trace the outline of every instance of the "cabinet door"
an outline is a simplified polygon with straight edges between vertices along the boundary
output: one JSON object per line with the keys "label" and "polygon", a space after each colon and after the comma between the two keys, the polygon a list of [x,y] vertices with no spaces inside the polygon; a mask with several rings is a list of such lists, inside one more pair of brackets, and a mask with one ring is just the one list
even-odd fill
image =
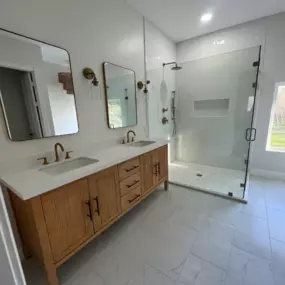
{"label": "cabinet door", "polygon": [[113,167],[88,177],[88,181],[90,192],[92,208],[92,213],[95,231],[97,231],[107,225],[121,213],[121,208],[120,201],[118,176],[117,167]]}
{"label": "cabinet door", "polygon": [[167,146],[163,146],[157,150],[158,162],[158,173],[159,181],[160,181],[168,177],[168,150]]}
{"label": "cabinet door", "polygon": [[154,187],[156,180],[156,176],[155,174],[156,170],[154,166],[154,162],[153,162],[155,159],[153,157],[154,152],[150,152],[145,154],[142,156],[141,164],[143,176],[144,183],[142,189],[142,191],[143,195],[147,193]]}
{"label": "cabinet door", "polygon": [[83,179],[64,186],[41,196],[42,205],[44,214],[52,251],[55,263],[57,262],[76,248],[94,234],[93,224],[89,216],[89,208],[87,203],[89,200],[89,192],[87,179]]}
{"label": "cabinet door", "polygon": [[160,180],[159,170],[159,166],[160,154],[159,149],[156,149],[151,152],[152,157],[153,173],[153,179],[154,185],[158,185]]}

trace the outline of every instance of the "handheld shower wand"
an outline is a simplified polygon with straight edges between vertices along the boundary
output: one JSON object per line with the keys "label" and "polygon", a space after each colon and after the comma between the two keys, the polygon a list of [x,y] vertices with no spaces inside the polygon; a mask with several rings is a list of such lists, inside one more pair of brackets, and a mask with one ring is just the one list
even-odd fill
{"label": "handheld shower wand", "polygon": [[172,137],[175,137],[176,133],[176,112],[175,101],[176,91],[172,91],[171,106],[172,117],[173,125]]}

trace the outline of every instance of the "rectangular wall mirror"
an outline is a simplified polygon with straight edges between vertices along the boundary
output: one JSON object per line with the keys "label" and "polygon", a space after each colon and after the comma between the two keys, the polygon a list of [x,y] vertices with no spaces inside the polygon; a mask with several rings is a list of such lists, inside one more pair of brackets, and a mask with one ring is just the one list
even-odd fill
{"label": "rectangular wall mirror", "polygon": [[16,34],[4,30],[0,30],[0,96],[3,114],[5,120],[9,138],[14,141],[22,141],[64,135],[73,134],[78,132],[78,125],[73,84],[71,67],[68,52],[63,49]]}
{"label": "rectangular wall mirror", "polygon": [[103,62],[103,68],[104,82],[106,102],[107,118],[108,127],[114,129],[125,127],[137,125],[137,113],[136,90],[136,85],[135,72],[132,70],[106,62]]}

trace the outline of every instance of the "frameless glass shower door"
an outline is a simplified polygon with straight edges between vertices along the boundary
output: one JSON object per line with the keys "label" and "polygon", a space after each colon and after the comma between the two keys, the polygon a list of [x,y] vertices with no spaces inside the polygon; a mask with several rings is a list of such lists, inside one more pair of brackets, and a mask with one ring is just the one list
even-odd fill
{"label": "frameless glass shower door", "polygon": [[180,64],[184,68],[176,73],[176,125],[177,129],[175,161],[170,164],[170,180],[175,183],[242,199],[244,195],[248,166],[250,141],[254,139],[256,131],[252,129],[258,69],[258,65],[260,53],[260,46],[206,58]]}

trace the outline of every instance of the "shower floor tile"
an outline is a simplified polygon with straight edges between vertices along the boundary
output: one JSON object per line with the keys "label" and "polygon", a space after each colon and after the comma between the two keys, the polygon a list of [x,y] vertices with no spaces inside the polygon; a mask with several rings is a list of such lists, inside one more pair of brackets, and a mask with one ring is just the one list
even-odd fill
{"label": "shower floor tile", "polygon": [[241,199],[243,198],[243,190],[240,186],[240,183],[244,183],[245,173],[246,172],[237,170],[227,169],[192,163],[187,163],[180,161],[172,161],[169,166],[169,178],[171,182],[176,183],[198,189],[216,193],[224,195],[228,195],[229,192],[233,193],[234,197]]}

